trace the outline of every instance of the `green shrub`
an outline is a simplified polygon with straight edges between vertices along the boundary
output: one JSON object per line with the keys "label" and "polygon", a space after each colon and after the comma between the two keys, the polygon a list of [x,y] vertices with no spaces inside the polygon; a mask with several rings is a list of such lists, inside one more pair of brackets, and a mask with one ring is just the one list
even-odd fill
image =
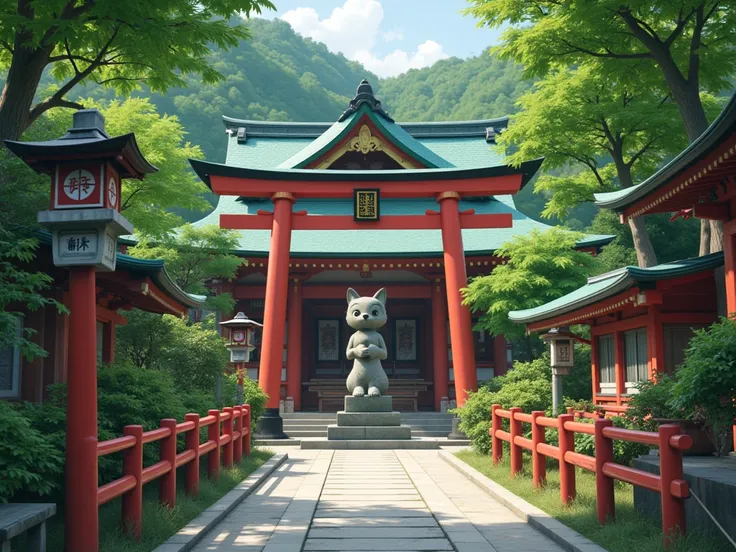
{"label": "green shrub", "polygon": [[[613,440],[614,457],[614,461],[619,464],[631,466],[634,459],[641,455],[649,453],[649,446],[625,441]],[[575,448],[576,452],[595,457],[594,436],[580,433],[575,433]],[[626,417],[622,416],[616,416],[611,418],[614,427],[630,429],[639,429],[636,425]],[[549,440],[553,444],[557,445],[557,432],[554,430],[554,438]],[[593,420],[589,419],[579,420],[580,421],[593,424]]]}
{"label": "green shrub", "polygon": [[46,495],[58,489],[63,471],[64,456],[38,429],[34,428],[21,411],[5,401],[0,401],[0,503],[9,501],[19,493],[23,495],[29,494]]}
{"label": "green shrub", "polygon": [[736,405],[733,399],[736,394],[736,322],[723,317],[720,321],[705,329],[696,331],[685,354],[685,359],[678,371],[678,381],[674,384],[671,406],[683,412],[687,418],[694,419],[702,416],[712,433],[713,440],[719,453],[724,453],[731,443],[732,433],[730,429],[736,416]]}
{"label": "green shrub", "polygon": [[[268,396],[259,386],[257,382],[244,376],[243,389],[244,403],[250,405],[251,409],[251,428],[255,430],[256,423],[265,410],[265,406]],[[231,406],[237,403],[237,374],[232,374],[224,378],[223,377],[222,395],[223,406]]]}
{"label": "green shrub", "polygon": [[547,354],[529,363],[516,362],[512,370],[492,380],[476,392],[469,393],[468,398],[463,407],[454,410],[461,418],[460,428],[469,438],[474,449],[486,454],[490,451],[491,441],[488,432],[490,425],[490,409],[493,404],[501,404],[503,408],[521,407],[525,413],[537,410],[548,411],[551,406],[551,372]]}
{"label": "green shrub", "polygon": [[687,416],[683,410],[672,405],[672,399],[677,378],[676,376],[665,374],[659,374],[656,381],[639,381],[636,386],[638,393],[633,395],[630,401],[626,416],[631,419],[638,429],[656,431],[658,424],[651,418],[682,419]]}

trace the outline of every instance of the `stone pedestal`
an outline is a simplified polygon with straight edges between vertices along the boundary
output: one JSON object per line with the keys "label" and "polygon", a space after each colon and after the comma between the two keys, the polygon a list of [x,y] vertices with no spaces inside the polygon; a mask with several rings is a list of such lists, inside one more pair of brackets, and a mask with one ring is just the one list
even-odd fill
{"label": "stone pedestal", "polygon": [[392,410],[392,396],[368,397],[361,397],[345,396],[345,410],[337,412],[337,424],[328,426],[328,440],[411,440],[411,427],[401,425],[400,413]]}

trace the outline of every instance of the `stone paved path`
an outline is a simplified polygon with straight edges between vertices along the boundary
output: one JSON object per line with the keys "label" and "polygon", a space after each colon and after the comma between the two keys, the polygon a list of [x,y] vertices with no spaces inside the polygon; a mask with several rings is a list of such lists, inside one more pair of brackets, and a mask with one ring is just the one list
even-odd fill
{"label": "stone paved path", "polygon": [[343,552],[364,551],[555,552],[563,550],[532,528],[445,463],[435,451],[315,451],[294,449],[288,451],[289,459],[252,495],[241,504],[195,548],[194,552]]}

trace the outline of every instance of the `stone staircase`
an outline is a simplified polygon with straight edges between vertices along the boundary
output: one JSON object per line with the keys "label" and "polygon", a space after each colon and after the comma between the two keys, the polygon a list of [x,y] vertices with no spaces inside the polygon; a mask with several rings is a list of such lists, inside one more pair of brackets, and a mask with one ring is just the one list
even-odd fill
{"label": "stone staircase", "polygon": [[[301,412],[290,414],[282,414],[285,433],[292,439],[327,438],[327,425],[336,424],[336,413]],[[412,437],[427,438],[446,438],[452,429],[452,414],[429,412],[401,412],[401,425],[410,426]]]}

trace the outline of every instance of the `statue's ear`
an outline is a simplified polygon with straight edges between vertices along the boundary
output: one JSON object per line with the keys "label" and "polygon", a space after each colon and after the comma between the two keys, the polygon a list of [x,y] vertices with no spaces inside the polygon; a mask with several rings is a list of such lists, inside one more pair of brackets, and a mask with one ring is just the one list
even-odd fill
{"label": "statue's ear", "polygon": [[361,296],[352,288],[348,288],[347,293],[347,303],[349,304],[354,300],[359,298]]}
{"label": "statue's ear", "polygon": [[381,289],[377,291],[375,295],[373,297],[378,300],[383,304],[385,305],[387,298],[387,292],[385,288],[381,288]]}

